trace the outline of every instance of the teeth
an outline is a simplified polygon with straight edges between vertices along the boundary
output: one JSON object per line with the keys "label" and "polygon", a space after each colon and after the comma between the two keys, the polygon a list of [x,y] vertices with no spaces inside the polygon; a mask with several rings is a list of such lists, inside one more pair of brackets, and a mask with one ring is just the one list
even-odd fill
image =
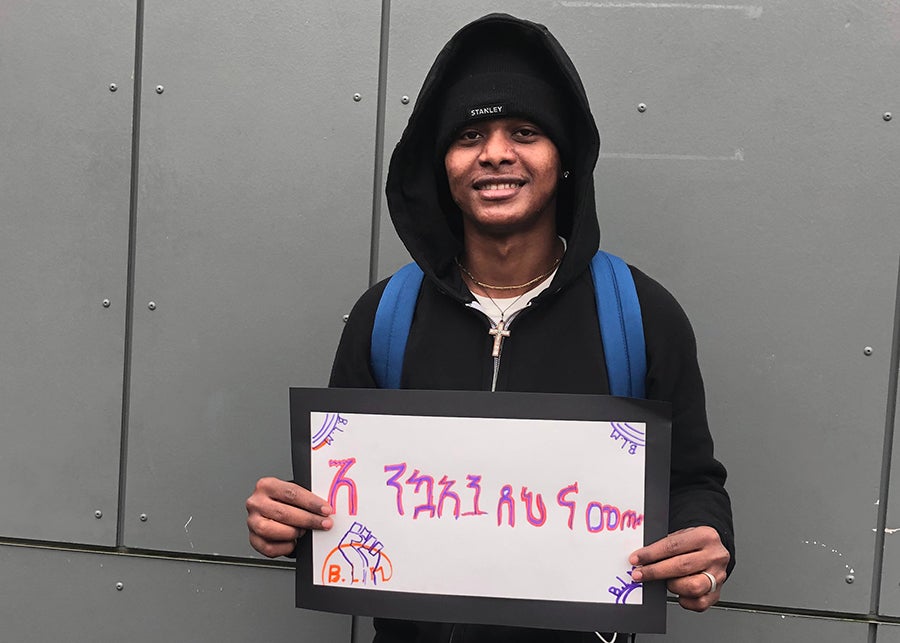
{"label": "teeth", "polygon": [[519,186],[515,183],[495,183],[493,184],[486,184],[481,187],[482,190],[493,190],[512,189]]}

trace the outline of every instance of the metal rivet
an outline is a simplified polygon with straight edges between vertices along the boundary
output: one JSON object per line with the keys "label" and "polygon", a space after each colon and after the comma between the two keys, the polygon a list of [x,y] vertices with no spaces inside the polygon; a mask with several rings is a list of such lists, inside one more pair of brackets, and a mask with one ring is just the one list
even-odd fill
{"label": "metal rivet", "polygon": [[405,95],[401,97],[401,103],[405,105],[409,103],[411,101],[410,100],[409,96]]}
{"label": "metal rivet", "polygon": [[866,356],[870,356],[874,353],[874,349],[870,346],[866,346],[864,349],[864,353]]}
{"label": "metal rivet", "polygon": [[361,101],[362,97],[360,93],[355,93],[353,96],[353,100],[357,102]]}
{"label": "metal rivet", "polygon": [[846,583],[849,584],[853,584],[855,579],[856,578],[852,575],[847,575],[845,579]]}
{"label": "metal rivet", "polygon": [[121,591],[124,589],[124,584],[121,582],[117,582],[115,588],[116,586],[116,590]]}
{"label": "metal rivet", "polygon": [[157,85],[156,88],[156,93],[158,94],[162,94],[164,91],[164,86],[161,85]]}
{"label": "metal rivet", "polygon": [[342,319],[344,323],[348,322],[349,318],[349,314],[346,314],[342,316]]}
{"label": "metal rivet", "polygon": [[892,120],[892,113],[890,112],[885,112],[883,115],[883,119],[884,121],[888,121]]}
{"label": "metal rivet", "polygon": [[148,519],[148,518],[147,514],[142,513],[139,517],[142,522],[146,522]]}
{"label": "metal rivet", "polygon": [[99,519],[102,518],[102,511],[98,510],[97,510],[94,512],[95,518]]}
{"label": "metal rivet", "polygon": [[647,105],[644,103],[639,103],[637,107],[637,109],[640,113],[644,113],[647,109]]}
{"label": "metal rivet", "polygon": [[152,301],[148,302],[148,309],[152,311],[156,309],[157,306],[156,302]]}
{"label": "metal rivet", "polygon": [[110,83],[109,87],[109,91],[112,92],[113,92],[117,91],[118,87],[116,83]]}
{"label": "metal rivet", "polygon": [[108,299],[104,299],[102,302],[103,307],[105,308],[109,308],[111,304],[110,300]]}

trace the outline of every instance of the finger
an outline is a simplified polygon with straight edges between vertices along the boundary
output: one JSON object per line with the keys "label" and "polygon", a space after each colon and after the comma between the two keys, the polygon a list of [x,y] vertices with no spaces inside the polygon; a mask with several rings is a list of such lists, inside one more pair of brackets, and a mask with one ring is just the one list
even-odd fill
{"label": "finger", "polygon": [[247,522],[250,532],[268,541],[290,541],[297,540],[305,530],[268,519],[259,514],[254,514],[249,516]]}
{"label": "finger", "polygon": [[255,505],[256,511],[262,518],[295,528],[303,529],[326,530],[331,528],[335,521],[330,517],[322,517],[321,515],[280,502],[265,498]]}
{"label": "finger", "polygon": [[707,527],[692,527],[675,532],[647,546],[633,552],[629,558],[630,563],[634,565],[645,565],[665,559],[699,550],[712,542],[720,542],[718,534],[714,529]]}
{"label": "finger", "polygon": [[253,548],[260,553],[270,558],[289,555],[294,551],[296,544],[296,540],[282,541],[269,541],[251,533],[250,538],[250,543]]}
{"label": "finger", "polygon": [[[703,552],[692,552],[664,559],[658,562],[637,567],[632,572],[632,577],[635,581],[644,582],[671,579],[694,575],[706,569],[709,563],[708,556]],[[701,575],[704,580],[705,578],[708,590],[709,581],[706,577]]]}
{"label": "finger", "polygon": [[260,479],[257,484],[256,491],[275,500],[324,516],[331,515],[335,512],[328,502],[307,489],[293,483],[269,477]]}
{"label": "finger", "polygon": [[263,478],[258,481],[254,492],[247,501],[248,522],[256,515],[288,526],[305,529],[330,529],[333,525],[333,520],[327,517],[334,513],[332,508],[319,497],[300,486],[274,478]]}
{"label": "finger", "polygon": [[[711,593],[712,586],[709,578],[703,573],[689,575],[681,578],[675,578],[668,581],[667,586],[668,590],[677,595],[692,598],[697,598]],[[724,572],[717,573],[710,571],[716,579],[718,593],[719,589],[724,582],[725,578]]]}
{"label": "finger", "polygon": [[705,611],[718,602],[720,594],[720,592],[706,594],[700,597],[695,598],[691,597],[679,597],[679,604],[684,608],[692,611],[699,612]]}

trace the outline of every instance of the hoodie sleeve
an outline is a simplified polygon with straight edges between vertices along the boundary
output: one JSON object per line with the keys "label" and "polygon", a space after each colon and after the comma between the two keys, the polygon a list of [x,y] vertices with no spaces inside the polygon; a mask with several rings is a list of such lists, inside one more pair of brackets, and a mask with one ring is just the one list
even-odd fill
{"label": "hoodie sleeve", "polygon": [[667,290],[651,278],[632,268],[641,305],[648,359],[647,394],[648,399],[668,401],[672,406],[672,439],[670,507],[670,532],[690,527],[707,525],[715,528],[731,556],[727,570],[729,576],[735,564],[735,550],[730,499],[725,489],[726,469],[715,458],[707,419],[704,386],[697,359],[696,339],[684,310]]}
{"label": "hoodie sleeve", "polygon": [[353,307],[344,328],[334,360],[329,383],[330,388],[377,388],[371,369],[370,354],[372,329],[374,325],[375,314],[382,294],[387,284],[387,280],[383,280],[364,293]]}

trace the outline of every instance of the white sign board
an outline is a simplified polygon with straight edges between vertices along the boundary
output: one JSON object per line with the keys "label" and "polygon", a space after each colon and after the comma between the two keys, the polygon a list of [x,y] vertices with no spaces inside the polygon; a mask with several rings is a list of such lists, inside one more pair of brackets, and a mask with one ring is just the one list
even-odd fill
{"label": "white sign board", "polygon": [[[363,592],[370,599],[375,593],[437,597],[486,598],[588,606],[643,606],[642,585],[631,581],[628,554],[647,543],[648,424],[645,411],[636,414],[625,405],[620,416],[600,419],[498,416],[491,402],[511,395],[527,399],[529,408],[539,398],[563,403],[556,414],[567,409],[563,399],[587,396],[541,396],[456,393],[448,406],[448,393],[404,391],[365,391],[365,396],[439,396],[443,411],[428,403],[426,414],[405,406],[401,412],[368,411],[345,389],[346,400],[318,400],[308,393],[302,417],[292,412],[295,452],[304,436],[309,487],[335,509],[333,529],[312,533],[307,585],[344,590],[332,596]],[[594,395],[595,400],[623,401]],[[467,415],[458,413],[468,402]]]}

